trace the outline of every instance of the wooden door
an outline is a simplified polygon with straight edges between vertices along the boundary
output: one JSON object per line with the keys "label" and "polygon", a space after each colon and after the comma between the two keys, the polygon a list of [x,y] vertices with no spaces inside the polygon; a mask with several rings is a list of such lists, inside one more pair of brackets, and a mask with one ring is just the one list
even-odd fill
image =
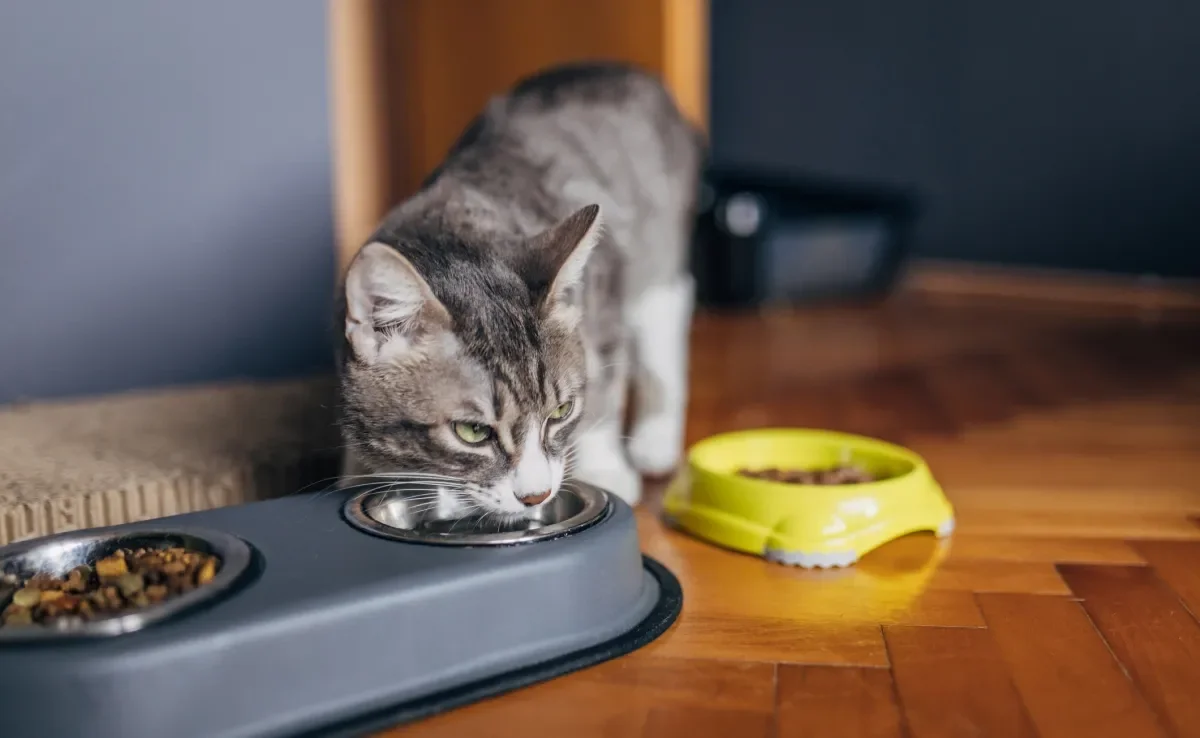
{"label": "wooden door", "polygon": [[330,0],[331,64],[339,251],[343,267],[389,207],[412,193],[490,96],[501,92],[520,78],[550,65],[575,60],[613,59],[635,63],[661,75],[687,115],[703,128],[707,126],[708,54],[708,0]]}

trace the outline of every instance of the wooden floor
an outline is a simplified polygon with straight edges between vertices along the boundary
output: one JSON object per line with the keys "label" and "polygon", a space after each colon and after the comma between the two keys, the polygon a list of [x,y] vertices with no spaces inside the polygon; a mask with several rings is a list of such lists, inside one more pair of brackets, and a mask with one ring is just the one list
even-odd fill
{"label": "wooden floor", "polygon": [[1119,307],[1044,306],[1018,301],[939,300],[907,296],[881,308],[829,309],[756,317],[700,317],[695,330],[690,440],[729,429],[781,424],[851,430],[902,442],[924,455],[958,510],[958,532],[940,546],[931,536],[912,536],[879,549],[848,571],[798,571],[710,546],[664,528],[656,518],[656,495],[638,513],[644,550],[677,574],[686,593],[683,613],[674,628],[650,646],[625,658],[390,732],[389,736],[814,736],[1003,736],[1083,737],[1200,736],[1200,313],[1134,314]]}

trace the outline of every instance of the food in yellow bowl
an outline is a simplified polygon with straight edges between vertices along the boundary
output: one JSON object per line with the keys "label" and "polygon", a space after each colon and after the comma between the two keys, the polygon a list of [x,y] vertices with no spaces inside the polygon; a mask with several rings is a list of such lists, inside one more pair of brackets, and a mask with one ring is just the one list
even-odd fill
{"label": "food in yellow bowl", "polygon": [[689,451],[687,465],[670,485],[663,505],[666,518],[674,525],[710,542],[786,564],[808,567],[848,566],[870,551],[898,537],[923,530],[944,536],[953,531],[955,514],[922,458],[908,449],[879,440],[856,435],[812,429],[763,429],[722,434],[701,441]]}
{"label": "food in yellow bowl", "polygon": [[757,469],[740,469],[737,473],[742,476],[755,479],[801,485],[831,485],[871,483],[878,480],[871,474],[857,465],[838,465],[827,469],[808,470],[804,469],[779,469],[775,468]]}

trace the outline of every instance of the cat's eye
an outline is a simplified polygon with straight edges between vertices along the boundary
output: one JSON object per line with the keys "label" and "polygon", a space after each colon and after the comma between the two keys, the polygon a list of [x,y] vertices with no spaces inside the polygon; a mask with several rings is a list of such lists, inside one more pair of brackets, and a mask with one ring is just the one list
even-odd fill
{"label": "cat's eye", "polygon": [[567,401],[556,407],[550,414],[550,418],[554,420],[560,420],[570,415],[574,405],[573,401]]}
{"label": "cat's eye", "polygon": [[481,444],[489,440],[492,436],[492,430],[489,426],[475,423],[461,422],[454,422],[453,429],[456,435],[464,442],[473,445]]}

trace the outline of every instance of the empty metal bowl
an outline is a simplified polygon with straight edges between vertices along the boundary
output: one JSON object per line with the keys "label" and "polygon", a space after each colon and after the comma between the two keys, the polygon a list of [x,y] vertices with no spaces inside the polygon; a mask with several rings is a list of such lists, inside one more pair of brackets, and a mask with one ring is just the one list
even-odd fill
{"label": "empty metal bowl", "polygon": [[428,500],[407,498],[403,491],[369,490],[358,493],[347,502],[344,509],[347,520],[356,527],[368,533],[397,540],[442,545],[466,546],[510,545],[540,541],[579,531],[601,521],[611,511],[611,503],[606,492],[590,485],[573,483],[571,487],[562,489],[551,499],[529,510],[524,515],[502,517],[492,513],[449,518],[439,517],[437,511],[428,509]]}
{"label": "empty metal bowl", "polygon": [[117,533],[84,531],[14,544],[0,549],[0,576],[9,581],[22,580],[40,573],[63,576],[79,565],[92,565],[120,549],[183,547],[189,550],[214,555],[220,559],[220,568],[213,579],[193,590],[151,606],[97,620],[62,619],[47,625],[0,627],[0,642],[31,641],[80,636],[112,636],[139,630],[151,624],[175,617],[221,595],[232,586],[249,567],[252,555],[249,546],[238,538],[216,531],[192,529],[152,529]]}

